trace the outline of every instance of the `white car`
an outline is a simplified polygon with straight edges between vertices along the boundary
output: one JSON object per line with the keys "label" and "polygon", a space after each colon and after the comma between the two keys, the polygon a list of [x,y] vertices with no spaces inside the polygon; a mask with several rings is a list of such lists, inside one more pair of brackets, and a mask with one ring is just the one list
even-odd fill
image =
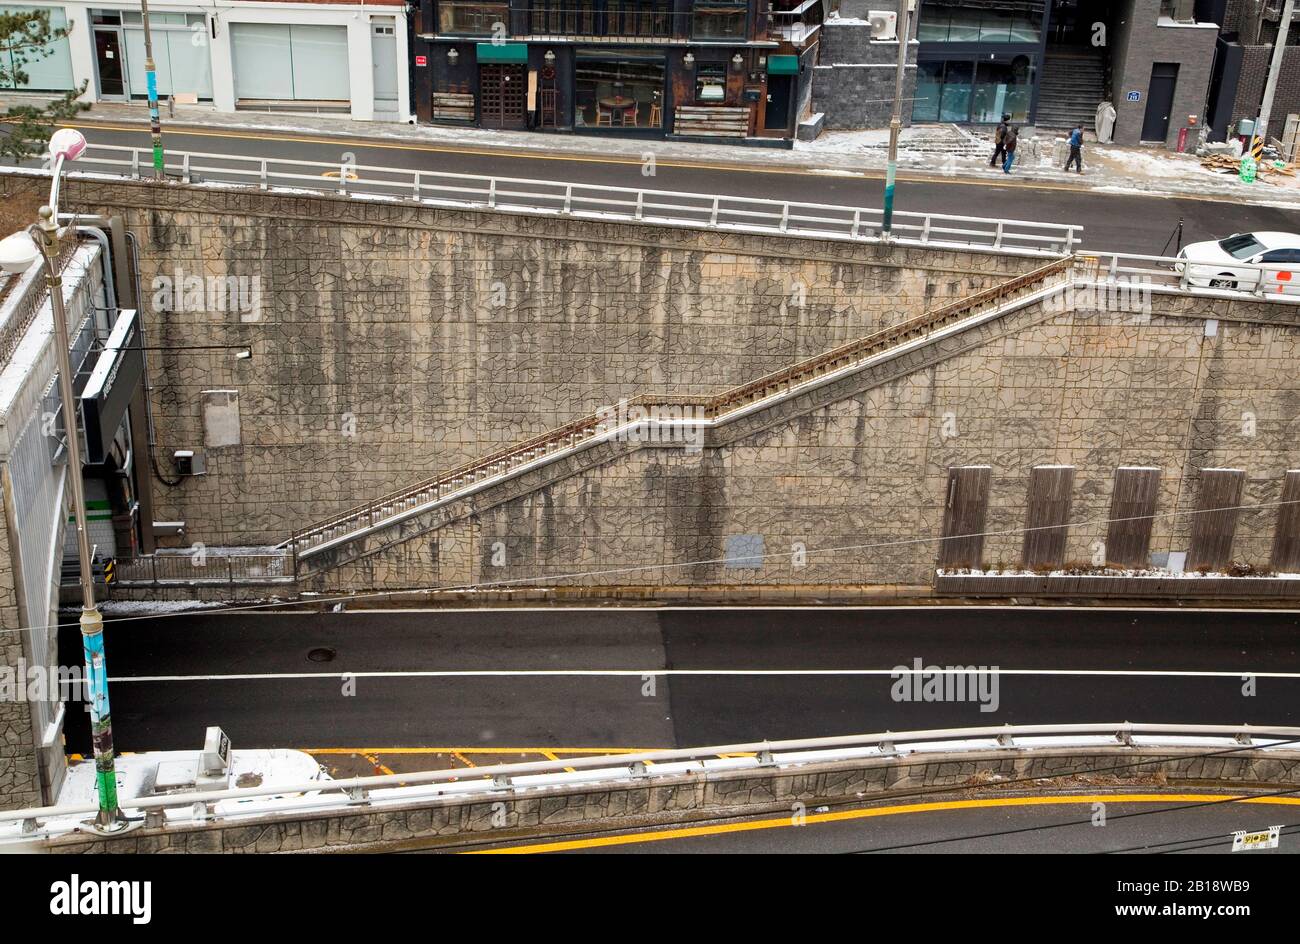
{"label": "white car", "polygon": [[[1265,293],[1300,294],[1300,235],[1281,232],[1237,233],[1220,240],[1195,243],[1184,248],[1177,258],[1188,261],[1175,267],[1180,274],[1186,269],[1188,283],[1195,286],[1253,291],[1260,287],[1261,277]],[[1263,270],[1243,266],[1266,266]]]}

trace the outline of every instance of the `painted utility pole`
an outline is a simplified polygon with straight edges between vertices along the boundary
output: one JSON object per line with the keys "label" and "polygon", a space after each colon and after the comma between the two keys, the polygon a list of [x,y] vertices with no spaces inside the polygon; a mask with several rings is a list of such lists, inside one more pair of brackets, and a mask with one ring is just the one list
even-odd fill
{"label": "painted utility pole", "polygon": [[[96,605],[91,551],[88,529],[76,404],[69,350],[69,336],[61,275],[56,269],[60,231],[57,221],[56,199],[41,209],[41,222],[33,228],[45,269],[52,309],[59,369],[58,379],[68,459],[67,471],[76,527],[82,602],[80,625],[86,671],[86,694],[88,698],[99,810],[95,823],[100,830],[109,831],[124,828],[125,822],[118,803],[112,727],[108,693],[102,617]],[[54,175],[61,173],[62,159]]]}
{"label": "painted utility pole", "polygon": [[1288,34],[1295,8],[1295,0],[1286,0],[1279,25],[1279,30],[1274,46],[1269,73],[1259,116],[1256,120],[1251,152],[1254,156],[1256,151],[1267,145],[1267,130],[1285,53]]}
{"label": "painted utility pole", "polygon": [[899,0],[898,23],[897,33],[899,48],[893,107],[890,125],[889,147],[883,211],[882,237],[887,239],[891,235],[897,164],[897,152],[901,126],[901,111],[910,31],[908,6],[912,0]]}
{"label": "painted utility pole", "polygon": [[144,34],[146,82],[150,117],[154,172],[155,179],[165,178],[165,169],[155,63],[152,52],[150,21],[147,0],[141,0],[142,18]]}

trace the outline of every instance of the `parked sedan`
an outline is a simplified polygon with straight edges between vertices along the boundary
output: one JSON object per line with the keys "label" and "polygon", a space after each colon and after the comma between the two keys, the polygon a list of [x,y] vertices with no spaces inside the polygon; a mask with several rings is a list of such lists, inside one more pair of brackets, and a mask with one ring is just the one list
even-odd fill
{"label": "parked sedan", "polygon": [[[1194,286],[1252,291],[1259,287],[1262,277],[1266,293],[1300,294],[1300,235],[1281,232],[1237,233],[1220,240],[1195,243],[1184,248],[1177,258],[1192,264],[1181,263],[1175,267],[1181,274],[1186,266],[1188,283]],[[1249,266],[1266,266],[1260,270]]]}

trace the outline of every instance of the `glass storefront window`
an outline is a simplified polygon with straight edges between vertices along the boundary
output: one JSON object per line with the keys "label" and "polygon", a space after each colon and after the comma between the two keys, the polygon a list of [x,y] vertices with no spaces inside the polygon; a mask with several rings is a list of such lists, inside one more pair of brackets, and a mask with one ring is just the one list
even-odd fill
{"label": "glass storefront window", "polygon": [[1033,72],[1028,57],[1018,57],[1012,63],[980,62],[977,67],[976,82],[972,104],[971,121],[979,123],[998,123],[1002,114],[1011,114],[1013,122],[1022,123],[1028,120],[1032,90]]}
{"label": "glass storefront window", "polygon": [[1010,114],[1016,123],[1028,122],[1034,79],[1033,56],[1020,55],[1003,61],[978,61],[974,59],[923,60],[918,65],[918,81],[912,117],[914,121],[997,123],[1003,114]]}
{"label": "glass storefront window", "polygon": [[472,35],[486,35],[491,34],[496,23],[508,24],[508,5],[504,3],[488,3],[454,2],[445,0],[438,4],[438,28],[440,33],[452,33]]}
{"label": "glass storefront window", "polygon": [[746,35],[747,7],[730,0],[723,2],[716,0],[697,0],[693,9],[691,31],[692,39],[744,39]]}
{"label": "glass storefront window", "polygon": [[[69,39],[65,36],[39,49],[12,50],[8,48],[0,48],[0,58],[6,81],[0,88],[40,91],[63,91],[75,88]],[[39,11],[48,13],[50,31],[69,28],[63,8],[0,6],[0,13],[11,14],[29,13]],[[26,73],[26,82],[15,85],[13,79],[18,72]]]}
{"label": "glass storefront window", "polygon": [[575,126],[587,128],[661,128],[663,123],[663,94],[665,82],[665,62],[662,57],[628,58],[611,58],[579,52],[575,65]]}
{"label": "glass storefront window", "polygon": [[1013,3],[983,3],[977,7],[967,0],[926,0],[921,6],[918,39],[922,42],[972,43],[979,42],[995,43],[1000,42],[1037,43],[1041,36],[1045,2]]}
{"label": "glass storefront window", "polygon": [[696,66],[696,102],[702,104],[720,104],[724,102],[726,97],[726,87],[727,67],[725,63],[701,63]]}
{"label": "glass storefront window", "polygon": [[950,60],[945,64],[944,81],[940,102],[939,120],[947,122],[964,122],[968,120],[972,92],[974,67],[972,61]]}
{"label": "glass storefront window", "polygon": [[943,83],[944,62],[923,61],[918,63],[918,75],[912,117],[914,121],[939,121],[939,104]]}

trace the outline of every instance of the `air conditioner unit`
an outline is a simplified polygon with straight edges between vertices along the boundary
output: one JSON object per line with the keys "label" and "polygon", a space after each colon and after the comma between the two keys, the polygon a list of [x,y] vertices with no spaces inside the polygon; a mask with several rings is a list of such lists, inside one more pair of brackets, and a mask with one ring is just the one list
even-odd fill
{"label": "air conditioner unit", "polygon": [[871,29],[871,37],[875,40],[893,41],[897,39],[897,13],[890,11],[870,11],[868,17]]}

